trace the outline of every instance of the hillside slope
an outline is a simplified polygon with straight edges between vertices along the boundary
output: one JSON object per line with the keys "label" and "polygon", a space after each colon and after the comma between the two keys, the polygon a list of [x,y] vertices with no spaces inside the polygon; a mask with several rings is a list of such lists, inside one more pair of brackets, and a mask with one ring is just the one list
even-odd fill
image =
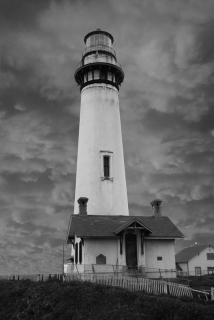
{"label": "hillside slope", "polygon": [[214,320],[214,303],[208,302],[201,302],[191,301],[186,298],[184,301],[166,296],[151,295],[141,292],[130,292],[124,289],[91,284],[92,283],[74,282],[66,283],[52,282],[42,282],[36,283],[28,281],[0,281],[0,319],[4,320],[11,319],[35,319],[80,320],[82,319],[87,320],[124,319],[169,320],[179,320],[183,319],[194,320]]}

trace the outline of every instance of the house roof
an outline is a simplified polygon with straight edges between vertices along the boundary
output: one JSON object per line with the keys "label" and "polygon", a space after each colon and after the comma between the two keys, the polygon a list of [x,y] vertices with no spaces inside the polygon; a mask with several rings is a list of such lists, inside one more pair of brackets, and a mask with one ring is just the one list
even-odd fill
{"label": "house roof", "polygon": [[182,262],[187,262],[197,255],[205,249],[209,247],[209,245],[196,245],[189,247],[185,248],[175,255],[175,260],[177,263]]}
{"label": "house roof", "polygon": [[69,239],[71,239],[75,236],[83,238],[118,238],[118,231],[123,229],[132,222],[137,221],[151,233],[148,236],[156,237],[169,238],[183,238],[183,235],[178,229],[171,221],[168,217],[157,218],[150,216],[125,216],[89,215],[84,216],[78,215],[72,215],[68,232],[67,241],[70,242]]}

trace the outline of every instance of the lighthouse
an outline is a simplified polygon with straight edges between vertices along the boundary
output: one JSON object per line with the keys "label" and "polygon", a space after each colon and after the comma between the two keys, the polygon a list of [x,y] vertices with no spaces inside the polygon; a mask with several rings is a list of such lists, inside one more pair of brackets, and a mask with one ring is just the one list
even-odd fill
{"label": "lighthouse", "polygon": [[74,213],[71,214],[66,240],[71,246],[71,254],[68,273],[100,274],[105,273],[114,275],[117,269],[117,274],[125,275],[138,272],[142,276],[160,277],[159,270],[164,269],[171,270],[165,276],[176,277],[174,247],[174,239],[184,237],[181,233],[167,217],[162,216],[161,209],[161,200],[157,199],[151,202],[153,215],[145,216],[143,212],[138,216],[129,215],[121,128],[119,104],[119,88],[124,79],[124,73],[116,58],[116,54],[112,46],[114,39],[110,33],[98,29],[87,34],[84,39],[85,45],[81,60],[75,73],[75,80],[80,87],[81,97],[79,135]]}
{"label": "lighthouse", "polygon": [[121,66],[117,60],[116,54],[113,45],[114,40],[112,35],[108,32],[99,29],[89,33],[84,37],[85,47],[81,60],[75,73],[75,80],[80,87],[81,97],[79,134],[76,179],[75,199],[74,214],[79,214],[79,206],[83,205],[87,204],[87,213],[90,215],[129,215],[123,149],[119,103],[119,88],[124,79],[124,73]]}

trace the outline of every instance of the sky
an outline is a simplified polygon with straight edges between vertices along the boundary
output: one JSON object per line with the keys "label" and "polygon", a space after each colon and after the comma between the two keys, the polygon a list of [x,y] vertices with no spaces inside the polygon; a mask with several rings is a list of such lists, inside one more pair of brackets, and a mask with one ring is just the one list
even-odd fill
{"label": "sky", "polygon": [[[162,214],[169,217],[185,236],[185,240],[176,241],[176,252],[183,248],[195,244],[214,244],[214,112],[214,0],[186,0],[77,0],[42,0],[0,0],[0,273],[18,273],[62,272],[62,247],[65,240],[70,216],[74,207],[74,201],[80,103],[80,91],[73,77],[84,48],[84,35],[99,28],[112,34],[115,40],[114,47],[125,74],[125,78],[120,89],[120,106],[128,196],[130,215],[153,215],[150,203],[155,197],[162,200]],[[70,248],[67,244],[65,248],[65,260],[70,257]]]}

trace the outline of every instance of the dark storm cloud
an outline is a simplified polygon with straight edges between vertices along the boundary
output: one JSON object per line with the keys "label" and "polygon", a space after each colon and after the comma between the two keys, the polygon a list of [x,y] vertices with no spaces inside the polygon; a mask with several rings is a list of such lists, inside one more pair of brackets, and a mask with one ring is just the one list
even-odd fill
{"label": "dark storm cloud", "polygon": [[40,191],[46,191],[46,192],[54,188],[53,182],[49,179],[50,172],[46,171],[41,174],[37,174],[36,178],[31,176],[31,179],[29,176],[29,181],[28,181],[16,173],[5,173],[7,172],[2,173],[2,176],[7,186],[5,191],[11,193],[11,194],[15,193],[16,194],[24,192],[31,193],[37,190]]}
{"label": "dark storm cloud", "polygon": [[48,7],[51,2],[52,1],[46,0],[44,1],[40,0],[35,2],[34,0],[21,0],[23,1],[15,0],[1,0],[0,7],[0,16],[1,22],[4,27],[6,26],[10,26],[14,28],[21,27],[22,27],[26,28],[27,26],[30,28],[34,27],[34,24],[37,20],[38,14],[42,11]]}
{"label": "dark storm cloud", "polygon": [[214,61],[214,49],[213,45],[214,29],[214,22],[212,21],[208,21],[208,22],[200,26],[197,36],[198,48],[198,53],[196,62],[203,64],[209,63]]}
{"label": "dark storm cloud", "polygon": [[[84,48],[83,37],[90,31],[100,28],[113,34],[118,59],[122,64],[125,75],[125,80],[120,90],[120,102],[130,215],[152,215],[150,203],[154,198],[162,198],[162,213],[170,217],[187,237],[185,242],[177,242],[179,249],[196,241],[214,244],[211,234],[214,223],[211,214],[214,206],[213,199],[214,116],[213,75],[214,66],[212,38],[214,5],[212,0],[178,1],[165,0],[155,1],[129,0],[87,1],[39,1],[3,0],[0,4],[0,52],[1,56],[0,73],[0,136],[1,152],[0,181],[1,229],[0,243],[1,247],[1,273],[5,270],[33,272],[55,272],[61,268],[62,244],[73,208],[77,151],[80,93],[73,76]],[[69,258],[69,247],[65,255]]]}

